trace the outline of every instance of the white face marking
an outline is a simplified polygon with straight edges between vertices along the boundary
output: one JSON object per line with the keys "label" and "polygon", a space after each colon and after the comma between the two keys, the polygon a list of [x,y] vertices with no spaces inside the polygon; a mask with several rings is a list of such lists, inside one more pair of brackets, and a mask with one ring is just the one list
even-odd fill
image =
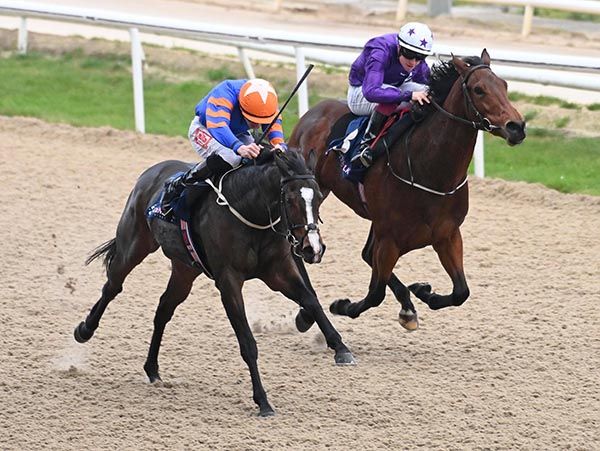
{"label": "white face marking", "polygon": [[[312,203],[314,196],[314,192],[312,188],[302,187],[300,190],[301,195],[305,202],[307,223],[311,224],[315,223],[312,208]],[[316,230],[310,230],[308,233],[308,237],[315,256],[320,254],[321,250],[319,235]]]}

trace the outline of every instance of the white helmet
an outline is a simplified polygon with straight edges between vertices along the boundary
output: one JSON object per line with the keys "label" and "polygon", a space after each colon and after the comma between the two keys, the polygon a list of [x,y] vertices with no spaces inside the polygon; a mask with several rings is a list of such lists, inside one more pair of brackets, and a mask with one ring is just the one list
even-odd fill
{"label": "white helmet", "polygon": [[401,27],[398,36],[400,46],[421,54],[428,55],[432,55],[433,34],[428,26],[419,22],[409,22]]}

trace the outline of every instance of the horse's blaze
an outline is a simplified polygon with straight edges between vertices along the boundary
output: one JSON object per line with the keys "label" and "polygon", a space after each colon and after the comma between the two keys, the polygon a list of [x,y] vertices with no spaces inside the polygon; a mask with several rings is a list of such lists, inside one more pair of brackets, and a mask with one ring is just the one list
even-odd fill
{"label": "horse's blaze", "polygon": [[[314,197],[314,192],[312,188],[302,187],[300,190],[301,195],[305,202],[306,212],[306,224],[315,224],[313,212],[312,204]],[[315,257],[320,255],[322,248],[321,250],[320,238],[319,233],[315,230],[310,230],[308,233],[308,238]]]}

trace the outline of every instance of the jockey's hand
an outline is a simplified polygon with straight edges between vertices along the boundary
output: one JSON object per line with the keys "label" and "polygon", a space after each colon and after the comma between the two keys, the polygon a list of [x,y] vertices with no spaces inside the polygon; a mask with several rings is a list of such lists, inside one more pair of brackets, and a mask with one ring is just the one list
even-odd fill
{"label": "jockey's hand", "polygon": [[421,105],[423,105],[425,101],[426,103],[430,103],[430,100],[427,92],[419,91],[414,91],[412,94],[412,101],[417,102]]}
{"label": "jockey's hand", "polygon": [[274,145],[272,150],[274,151],[278,149],[283,152],[286,152],[288,148],[286,144],[284,143],[279,143],[279,144]]}
{"label": "jockey's hand", "polygon": [[237,150],[238,155],[244,158],[254,159],[258,156],[261,150],[262,146],[260,146],[255,143],[250,143],[252,144],[244,145],[240,146]]}

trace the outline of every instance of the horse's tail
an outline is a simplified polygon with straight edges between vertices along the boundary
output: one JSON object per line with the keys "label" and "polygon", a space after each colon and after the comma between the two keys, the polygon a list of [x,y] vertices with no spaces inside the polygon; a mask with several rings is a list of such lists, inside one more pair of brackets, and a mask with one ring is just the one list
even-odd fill
{"label": "horse's tail", "polygon": [[116,253],[116,238],[113,238],[97,247],[89,257],[85,260],[85,265],[89,265],[90,263],[104,254],[105,254],[103,263],[106,269],[107,270]]}

